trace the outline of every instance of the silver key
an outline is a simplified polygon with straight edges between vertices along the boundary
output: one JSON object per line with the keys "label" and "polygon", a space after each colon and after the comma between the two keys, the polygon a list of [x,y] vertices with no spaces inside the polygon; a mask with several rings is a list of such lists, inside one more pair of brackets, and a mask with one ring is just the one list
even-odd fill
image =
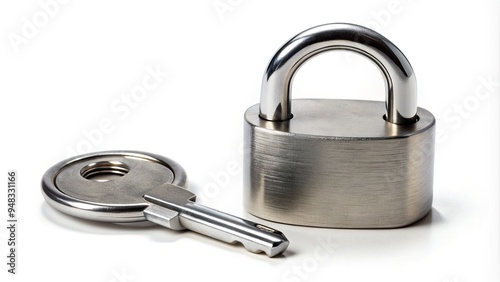
{"label": "silver key", "polygon": [[147,220],[174,230],[188,229],[229,243],[241,242],[246,249],[252,252],[265,252],[270,258],[285,251],[289,243],[283,233],[272,228],[227,214],[195,203],[195,195],[186,189],[187,177],[183,168],[171,159],[152,154],[133,151],[106,151],[74,157],[56,164],[45,173],[42,180],[42,192],[47,202],[53,207],[63,212],[78,217],[98,221],[119,223],[138,222]]}

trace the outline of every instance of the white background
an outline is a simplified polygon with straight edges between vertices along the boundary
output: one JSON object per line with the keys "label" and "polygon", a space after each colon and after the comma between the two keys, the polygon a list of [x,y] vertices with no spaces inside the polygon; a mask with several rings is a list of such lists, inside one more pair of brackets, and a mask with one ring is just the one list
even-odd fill
{"label": "white background", "polygon": [[[1,227],[1,281],[134,281],[161,280],[314,281],[427,281],[432,282],[499,281],[498,139],[499,4],[495,1],[471,1],[466,4],[449,1],[380,0],[376,1],[248,1],[243,0],[173,1],[69,1],[65,3],[42,1],[3,1],[0,5],[0,29],[1,157],[1,172],[16,168],[19,174],[18,213],[18,276],[6,274],[7,230]],[[244,110],[258,102],[262,74],[274,52],[291,37],[309,27],[330,22],[352,22],[373,28],[394,42],[409,59],[417,75],[419,90],[419,105],[431,111],[438,121],[433,211],[423,221],[407,228],[391,230],[344,230],[297,227],[270,223],[251,216],[242,207],[241,143]],[[170,157],[182,164],[190,176],[190,189],[199,195],[199,202],[227,212],[273,226],[286,234],[292,244],[283,256],[274,259],[246,252],[243,247],[224,244],[191,232],[175,232],[160,227],[138,228],[88,222],[61,214],[47,205],[40,192],[40,180],[45,170],[55,163],[76,153],[112,149],[130,149],[152,152]],[[337,51],[313,58],[298,72],[293,89],[293,97],[319,97],[382,100],[384,96],[383,80],[375,66],[357,55]],[[168,72],[152,90],[127,105],[123,102],[148,74],[147,68]],[[6,191],[0,193],[1,217],[6,219]],[[237,171],[228,171],[226,167],[237,164]],[[102,131],[101,123],[109,123]],[[7,175],[1,184],[6,187]]]}

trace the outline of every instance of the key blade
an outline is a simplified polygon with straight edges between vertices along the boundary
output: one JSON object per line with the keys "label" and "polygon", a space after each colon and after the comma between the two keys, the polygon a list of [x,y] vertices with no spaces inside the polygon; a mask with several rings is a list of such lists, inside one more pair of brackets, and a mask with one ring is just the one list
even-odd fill
{"label": "key blade", "polygon": [[184,206],[184,211],[179,214],[179,219],[183,227],[191,230],[228,243],[233,243],[240,242],[247,250],[255,253],[264,252],[270,257],[273,257],[284,252],[290,243],[282,232],[266,226],[234,216],[191,202]]}
{"label": "key blade", "polygon": [[288,248],[289,242],[282,232],[269,227],[234,216],[200,205],[194,202],[195,198],[194,194],[183,188],[170,184],[163,184],[145,194],[144,199],[150,202],[150,206],[144,210],[146,218],[151,221],[169,228],[178,230],[184,228],[188,229],[228,243],[233,243],[240,242],[248,250],[255,253],[264,252],[270,257],[272,257],[282,253]]}

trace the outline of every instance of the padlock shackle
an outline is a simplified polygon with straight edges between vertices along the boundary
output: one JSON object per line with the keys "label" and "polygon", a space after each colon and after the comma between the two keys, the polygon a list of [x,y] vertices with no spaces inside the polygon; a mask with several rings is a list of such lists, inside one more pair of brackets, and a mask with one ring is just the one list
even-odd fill
{"label": "padlock shackle", "polygon": [[417,119],[417,88],[415,75],[409,62],[402,52],[391,42],[380,34],[370,29],[358,25],[343,23],[335,23],[318,26],[304,31],[294,37],[279,49],[270,62],[263,78],[262,84],[260,106],[260,118],[271,121],[285,121],[292,118],[291,109],[291,86],[295,73],[304,62],[317,54],[330,50],[350,50],[363,55],[368,58],[377,65],[385,78],[386,92],[386,121],[396,124],[406,124],[415,123]]}

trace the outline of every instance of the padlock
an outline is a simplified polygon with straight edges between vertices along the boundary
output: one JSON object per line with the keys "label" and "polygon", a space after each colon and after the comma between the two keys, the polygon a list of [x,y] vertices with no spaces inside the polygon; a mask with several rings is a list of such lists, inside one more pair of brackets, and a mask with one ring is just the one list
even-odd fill
{"label": "padlock", "polygon": [[[255,216],[272,221],[295,225],[338,228],[390,228],[406,226],[424,217],[432,207],[434,155],[435,118],[429,111],[417,107],[417,86],[414,72],[406,57],[393,43],[375,31],[354,24],[337,23],[318,26],[307,30],[294,37],[278,50],[270,62],[263,78],[260,104],[253,105],[245,112],[244,135],[245,148],[244,167],[244,204],[247,211]],[[300,66],[310,58],[325,51],[338,49],[353,51],[366,57],[377,65],[385,80],[386,102],[353,100],[315,99],[295,99],[291,101],[290,94],[293,77]]]}

